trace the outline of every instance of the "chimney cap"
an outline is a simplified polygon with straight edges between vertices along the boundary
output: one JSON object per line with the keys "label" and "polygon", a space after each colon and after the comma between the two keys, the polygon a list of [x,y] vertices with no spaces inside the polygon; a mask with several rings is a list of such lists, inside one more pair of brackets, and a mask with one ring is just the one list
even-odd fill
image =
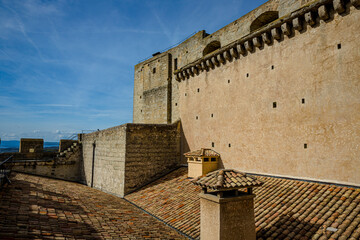
{"label": "chimney cap", "polygon": [[245,173],[231,169],[221,169],[216,171],[211,172],[204,176],[196,178],[191,182],[194,184],[210,190],[225,191],[243,188],[250,188],[260,186],[264,183],[256,178],[257,177],[250,176]]}
{"label": "chimney cap", "polygon": [[219,157],[220,155],[220,154],[213,150],[208,148],[202,148],[199,150],[193,151],[185,153],[184,154],[185,157]]}

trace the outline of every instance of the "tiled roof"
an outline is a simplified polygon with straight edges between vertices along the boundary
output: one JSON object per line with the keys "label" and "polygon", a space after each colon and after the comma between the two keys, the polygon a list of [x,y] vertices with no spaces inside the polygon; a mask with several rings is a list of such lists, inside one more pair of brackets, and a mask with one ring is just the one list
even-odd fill
{"label": "tiled roof", "polygon": [[199,150],[193,151],[185,153],[184,155],[187,157],[214,157],[212,156],[218,157],[221,155],[215,151],[211,149],[203,148],[202,148]]}
{"label": "tiled roof", "polygon": [[254,177],[238,171],[230,169],[223,169],[215,171],[209,173],[205,176],[194,179],[192,183],[201,187],[206,188],[212,190],[223,190],[234,189],[254,187],[262,185],[263,183]]}
{"label": "tiled roof", "polygon": [[[255,221],[258,240],[265,239],[326,239],[353,240],[360,239],[360,189],[309,182],[271,177],[258,176],[256,177],[265,183],[260,188],[254,188],[255,198]],[[187,168],[181,168],[131,194],[126,196],[127,199],[182,232],[195,239],[199,239],[200,231],[200,206],[199,195],[201,188],[192,184],[187,177]]]}

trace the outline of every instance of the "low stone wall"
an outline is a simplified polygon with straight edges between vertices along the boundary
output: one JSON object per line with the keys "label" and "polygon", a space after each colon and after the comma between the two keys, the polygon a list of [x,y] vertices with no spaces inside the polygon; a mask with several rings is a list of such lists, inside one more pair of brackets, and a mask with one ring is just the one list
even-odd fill
{"label": "low stone wall", "polygon": [[59,179],[79,182],[83,183],[84,176],[83,175],[83,169],[82,152],[81,145],[78,145],[70,151],[66,153],[62,156],[56,156],[56,153],[4,153],[0,154],[0,160],[2,161],[6,159],[11,156],[13,156],[11,160],[7,163],[7,167],[11,168],[14,171],[48,177]]}
{"label": "low stone wall", "polygon": [[22,153],[38,153],[43,152],[44,139],[35,139],[25,138],[21,138],[20,141],[19,152]]}
{"label": "low stone wall", "polygon": [[122,197],[126,194],[136,189],[157,178],[163,174],[177,167],[180,163],[180,123],[170,124],[127,124],[84,135],[82,139],[83,148],[84,170],[84,174],[87,185]]}
{"label": "low stone wall", "polygon": [[73,143],[79,142],[76,140],[71,140],[65,139],[61,139],[59,143],[59,152],[61,152],[68,149],[69,148],[73,145]]}

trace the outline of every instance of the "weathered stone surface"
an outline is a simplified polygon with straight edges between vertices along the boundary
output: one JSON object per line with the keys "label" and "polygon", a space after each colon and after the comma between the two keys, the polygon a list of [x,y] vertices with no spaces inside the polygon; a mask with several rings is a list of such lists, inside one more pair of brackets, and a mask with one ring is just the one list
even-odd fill
{"label": "weathered stone surface", "polygon": [[226,60],[231,61],[232,57],[232,55],[227,51],[225,51],[224,54]]}
{"label": "weathered stone surface", "polygon": [[261,37],[254,37],[253,40],[253,45],[258,48],[260,48],[264,45],[263,44]]}
{"label": "weathered stone surface", "polygon": [[166,172],[177,167],[180,163],[180,140],[179,125],[177,123],[170,125],[165,125],[127,124],[88,134],[83,135],[83,152],[85,179],[88,186],[92,186],[99,189],[122,197],[127,193],[134,190]]}
{"label": "weathered stone surface", "polygon": [[356,7],[359,7],[360,5],[360,0],[350,0],[351,4]]}
{"label": "weathered stone surface", "polygon": [[281,25],[281,29],[284,34],[285,35],[287,35],[288,36],[292,34],[292,31],[290,23],[286,23],[288,22],[284,23]]}
{"label": "weathered stone surface", "polygon": [[294,29],[298,31],[301,31],[303,28],[302,22],[300,18],[294,18],[292,22],[293,26]]}
{"label": "weathered stone surface", "polygon": [[248,42],[247,40],[244,44],[245,49],[250,52],[252,52],[254,50],[253,46],[253,42],[249,40]]}
{"label": "weathered stone surface", "polygon": [[315,25],[316,24],[316,20],[313,11],[312,13],[311,11],[304,14],[306,23],[310,25],[311,26]]}
{"label": "weathered stone surface", "polygon": [[345,12],[346,8],[345,10],[345,5],[343,0],[333,0],[333,6],[336,12],[340,14],[344,12]]}
{"label": "weathered stone surface", "polygon": [[279,40],[281,39],[281,33],[280,29],[276,28],[274,28],[271,30],[271,34],[274,39]]}
{"label": "weathered stone surface", "polygon": [[44,141],[45,140],[41,139],[22,138],[20,140],[19,152],[22,153],[38,153],[43,152],[43,147]]}
{"label": "weathered stone surface", "polygon": [[272,38],[270,34],[271,33],[265,32],[262,34],[262,38],[265,43],[269,45],[270,44],[272,43]]}
{"label": "weathered stone surface", "polygon": [[319,7],[318,12],[319,16],[321,20],[325,20],[329,19],[329,15],[328,10],[326,6],[327,5],[323,5]]}

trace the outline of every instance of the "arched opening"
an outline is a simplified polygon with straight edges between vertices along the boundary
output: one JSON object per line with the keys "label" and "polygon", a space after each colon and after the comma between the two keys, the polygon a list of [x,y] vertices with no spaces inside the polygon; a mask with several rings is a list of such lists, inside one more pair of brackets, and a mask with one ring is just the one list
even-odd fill
{"label": "arched opening", "polygon": [[261,15],[254,20],[250,26],[250,32],[252,32],[274,21],[279,18],[279,14],[278,11],[268,11],[261,14]]}
{"label": "arched opening", "polygon": [[219,41],[214,41],[210,43],[204,48],[203,52],[203,56],[204,56],[212,52],[213,52],[218,49],[221,48],[221,45]]}

